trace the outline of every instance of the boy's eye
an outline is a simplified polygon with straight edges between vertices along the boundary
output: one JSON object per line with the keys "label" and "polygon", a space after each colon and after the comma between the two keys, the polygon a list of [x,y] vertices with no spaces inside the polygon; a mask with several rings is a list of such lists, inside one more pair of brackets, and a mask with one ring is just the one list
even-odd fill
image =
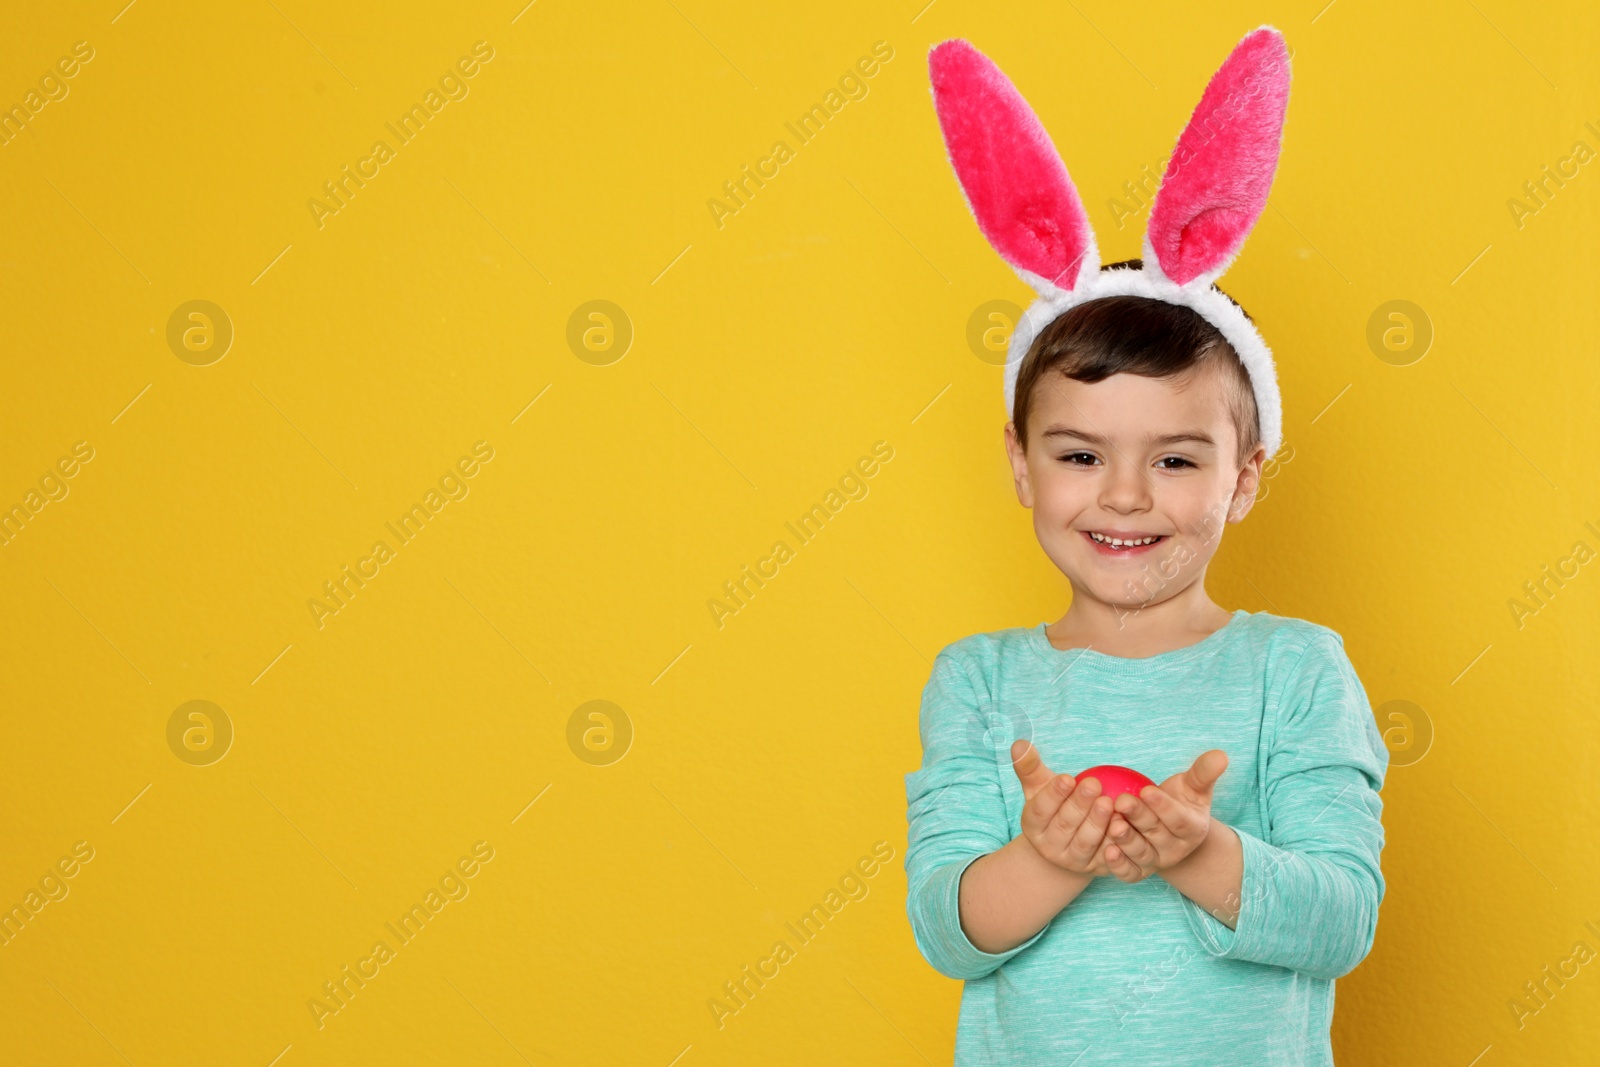
{"label": "boy's eye", "polygon": [[[1092,453],[1082,452],[1072,452],[1059,457],[1060,461],[1070,465],[1079,466],[1092,465],[1096,462],[1096,458]],[[1193,462],[1183,457],[1173,456],[1167,456],[1157,462],[1163,465],[1161,469],[1173,470],[1197,466]],[[1164,466],[1167,464],[1176,464],[1179,466]]]}

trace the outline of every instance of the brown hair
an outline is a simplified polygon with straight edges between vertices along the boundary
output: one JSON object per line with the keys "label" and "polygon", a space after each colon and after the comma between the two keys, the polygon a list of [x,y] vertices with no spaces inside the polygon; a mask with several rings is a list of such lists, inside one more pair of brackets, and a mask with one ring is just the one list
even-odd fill
{"label": "brown hair", "polygon": [[[1016,382],[1013,417],[1019,442],[1026,451],[1028,414],[1035,384],[1053,373],[1092,384],[1119,372],[1166,380],[1212,368],[1223,376],[1229,414],[1236,429],[1238,444],[1236,465],[1240,467],[1260,443],[1259,418],[1251,381],[1237,354],[1218,329],[1189,307],[1142,296],[1124,295],[1094,299],[1078,305],[1049,323],[1035,338],[1021,364]],[[1142,260],[1137,258],[1101,266],[1101,270],[1142,269]],[[1241,305],[1229,298],[1252,321]]]}

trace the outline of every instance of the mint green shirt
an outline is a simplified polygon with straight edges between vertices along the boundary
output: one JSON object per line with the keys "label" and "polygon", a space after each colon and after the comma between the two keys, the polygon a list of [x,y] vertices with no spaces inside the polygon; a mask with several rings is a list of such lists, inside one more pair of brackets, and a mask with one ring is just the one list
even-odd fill
{"label": "mint green shirt", "polygon": [[[920,704],[922,766],[905,778],[908,808],[907,908],[917,948],[938,972],[963,981],[954,1065],[1117,1067],[1134,1064],[1233,1067],[1333,1064],[1330,1036],[1335,980],[1355,968],[1371,949],[1384,890],[1380,791],[1389,760],[1368,701],[1337,632],[1310,622],[1240,609],[1225,626],[1194,645],[1144,658],[1122,658],[1087,649],[1059,650],[1048,643],[1044,624],[970,635],[939,652]],[[1100,876],[1031,938],[1004,953],[985,953],[968,941],[959,921],[958,885],[966,866],[1018,836],[1024,797],[1008,753],[1017,738],[1030,738],[1052,772],[1073,774],[1098,764],[1128,765],[1160,784],[1212,747],[1226,751],[1230,763],[1213,790],[1212,815],[1238,832],[1244,854],[1239,917],[1233,931],[1154,873],[1134,885]]]}

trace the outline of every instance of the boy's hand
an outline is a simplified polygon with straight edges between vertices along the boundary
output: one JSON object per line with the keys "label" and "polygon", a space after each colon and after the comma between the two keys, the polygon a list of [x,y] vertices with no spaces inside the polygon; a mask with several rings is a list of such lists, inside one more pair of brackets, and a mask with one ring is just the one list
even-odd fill
{"label": "boy's hand", "polygon": [[1156,786],[1146,786],[1138,796],[1129,793],[1118,797],[1114,805],[1116,813],[1109,822],[1104,858],[1112,874],[1124,882],[1134,883],[1155,872],[1174,866],[1192,854],[1205,841],[1211,825],[1210,810],[1213,786],[1229,764],[1225,751],[1216,748],[1201,754],[1189,769]]}
{"label": "boy's hand", "polygon": [[1113,816],[1111,803],[1099,792],[1099,783],[1091,780],[1081,789],[1071,775],[1056,775],[1045,766],[1036,748],[1028,741],[1019,739],[1012,747],[1011,757],[1026,799],[1021,817],[1022,833],[1041,855],[1057,867],[1080,874],[1099,876],[1113,874],[1105,855],[1106,830]]}

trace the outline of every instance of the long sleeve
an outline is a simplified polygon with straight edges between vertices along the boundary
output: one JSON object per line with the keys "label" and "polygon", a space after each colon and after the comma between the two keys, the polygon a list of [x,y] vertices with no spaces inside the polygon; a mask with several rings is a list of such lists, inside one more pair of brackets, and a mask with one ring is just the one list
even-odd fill
{"label": "long sleeve", "polygon": [[923,693],[918,725],[924,754],[920,770],[906,776],[909,830],[905,862],[908,885],[907,909],[918,950],[936,970],[953,979],[978,979],[988,974],[1041,938],[1050,924],[1024,942],[998,955],[984,952],[970,942],[960,924],[958,892],[962,872],[975,860],[1006,845],[1010,838],[995,756],[988,746],[983,710],[971,679],[960,662],[947,651],[940,652]]}
{"label": "long sleeve", "polygon": [[1371,950],[1385,884],[1379,864],[1384,840],[1379,793],[1389,760],[1364,690],[1338,638],[1332,631],[1312,637],[1281,697],[1265,764],[1263,814],[1265,839],[1235,828],[1244,849],[1239,913],[1233,931],[1185,896],[1185,911],[1204,948],[1213,955],[1288,968],[1316,978],[1336,979],[1352,971]]}

